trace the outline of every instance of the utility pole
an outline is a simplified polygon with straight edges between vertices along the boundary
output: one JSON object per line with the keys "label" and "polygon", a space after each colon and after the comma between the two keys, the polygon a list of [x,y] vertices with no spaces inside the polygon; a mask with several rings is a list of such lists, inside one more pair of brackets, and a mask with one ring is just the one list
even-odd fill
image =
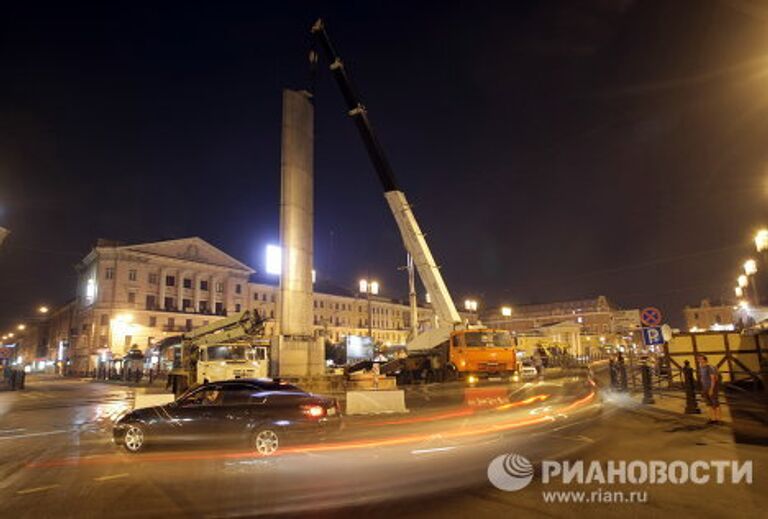
{"label": "utility pole", "polygon": [[407,264],[409,287],[409,292],[410,314],[411,319],[410,326],[411,330],[410,335],[411,340],[417,336],[418,332],[418,319],[417,298],[415,280],[415,271],[413,257],[409,254],[407,254]]}

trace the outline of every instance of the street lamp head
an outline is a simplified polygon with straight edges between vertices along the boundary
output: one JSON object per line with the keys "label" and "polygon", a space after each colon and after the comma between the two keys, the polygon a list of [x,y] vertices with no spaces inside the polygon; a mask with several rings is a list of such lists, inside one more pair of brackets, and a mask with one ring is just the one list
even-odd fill
{"label": "street lamp head", "polygon": [[512,308],[508,306],[503,306],[501,309],[501,315],[504,317],[510,317],[512,314]]}
{"label": "street lamp head", "polygon": [[749,259],[743,264],[744,270],[746,275],[752,275],[756,274],[758,269],[756,261],[753,259]]}
{"label": "street lamp head", "polygon": [[754,240],[757,252],[762,252],[768,249],[768,229],[760,229],[756,234]]}
{"label": "street lamp head", "polygon": [[737,286],[734,288],[735,296],[738,298],[742,298],[744,294],[743,288],[739,286]]}
{"label": "street lamp head", "polygon": [[473,311],[471,312],[477,311],[478,306],[478,302],[475,300],[470,299],[466,299],[465,302],[465,309],[468,311]]}
{"label": "street lamp head", "polygon": [[380,294],[379,293],[379,285],[378,281],[373,280],[375,281],[371,281],[369,287],[371,294],[376,295]]}
{"label": "street lamp head", "polygon": [[742,288],[746,288],[748,285],[748,279],[746,275],[743,274],[737,277],[738,286]]}
{"label": "street lamp head", "polygon": [[359,292],[363,293],[367,293],[368,291],[368,283],[367,279],[361,279],[359,282]]}
{"label": "street lamp head", "polygon": [[22,331],[24,331],[26,329],[26,325],[24,324],[20,324],[17,326],[17,330]]}
{"label": "street lamp head", "polygon": [[46,306],[41,306],[38,308],[38,312],[42,314],[46,314],[49,312],[49,308]]}

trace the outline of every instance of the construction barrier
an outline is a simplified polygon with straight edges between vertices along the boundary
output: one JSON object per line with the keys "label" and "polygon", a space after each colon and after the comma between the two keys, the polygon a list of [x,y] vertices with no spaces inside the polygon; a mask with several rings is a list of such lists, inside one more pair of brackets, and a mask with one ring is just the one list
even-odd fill
{"label": "construction barrier", "polygon": [[385,390],[383,391],[348,391],[346,394],[346,414],[351,415],[390,413],[404,413],[408,411],[405,405],[405,398],[403,390]]}
{"label": "construction barrier", "polygon": [[[733,382],[750,379],[756,382],[760,380],[761,368],[765,365],[768,354],[768,334],[752,335],[743,334],[736,332],[704,332],[702,333],[683,333],[677,334],[665,345],[665,352],[673,369],[677,369],[681,375],[684,363],[687,359],[692,367],[696,367],[696,356],[702,354],[707,356],[709,364],[716,367],[721,375],[723,382]],[[698,381],[698,370],[693,370]]]}

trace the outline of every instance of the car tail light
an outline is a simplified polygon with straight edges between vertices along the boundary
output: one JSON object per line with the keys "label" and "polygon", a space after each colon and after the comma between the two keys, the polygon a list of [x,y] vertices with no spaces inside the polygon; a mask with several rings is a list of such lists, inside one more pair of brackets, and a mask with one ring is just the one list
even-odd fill
{"label": "car tail light", "polygon": [[323,406],[315,404],[316,405],[307,405],[301,406],[302,412],[306,415],[312,418],[320,418],[326,415],[326,410]]}

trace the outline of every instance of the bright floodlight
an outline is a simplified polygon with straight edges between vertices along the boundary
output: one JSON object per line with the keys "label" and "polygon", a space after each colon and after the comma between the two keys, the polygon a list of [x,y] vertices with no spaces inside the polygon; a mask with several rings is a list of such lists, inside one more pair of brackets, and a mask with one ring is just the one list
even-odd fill
{"label": "bright floodlight", "polygon": [[760,229],[756,234],[754,240],[757,251],[760,252],[768,250],[768,229]]}
{"label": "bright floodlight", "polygon": [[755,260],[753,259],[748,259],[744,264],[744,270],[746,275],[753,275],[757,273],[757,264]]}
{"label": "bright floodlight", "polygon": [[366,279],[361,279],[359,282],[359,291],[362,293],[377,295],[379,292],[379,285],[378,281],[372,280],[370,281]]}
{"label": "bright floodlight", "polygon": [[738,286],[742,288],[746,288],[748,285],[748,279],[746,275],[743,274],[738,277],[737,282],[738,282]]}
{"label": "bright floodlight", "polygon": [[270,244],[266,246],[266,262],[265,269],[267,274],[279,276],[281,274],[282,260],[282,252],[279,246]]}
{"label": "bright floodlight", "polygon": [[502,316],[506,317],[510,317],[512,314],[512,308],[507,306],[505,306],[501,308],[501,312]]}
{"label": "bright floodlight", "polygon": [[735,295],[738,299],[739,298],[743,297],[744,293],[743,288],[739,286],[738,286],[734,288]]}
{"label": "bright floodlight", "polygon": [[20,331],[24,331],[26,329],[26,325],[24,324],[19,324],[17,327],[18,330]]}
{"label": "bright floodlight", "polygon": [[478,304],[476,300],[472,300],[468,299],[466,300],[465,301],[465,310],[470,311],[476,311],[478,307]]}

